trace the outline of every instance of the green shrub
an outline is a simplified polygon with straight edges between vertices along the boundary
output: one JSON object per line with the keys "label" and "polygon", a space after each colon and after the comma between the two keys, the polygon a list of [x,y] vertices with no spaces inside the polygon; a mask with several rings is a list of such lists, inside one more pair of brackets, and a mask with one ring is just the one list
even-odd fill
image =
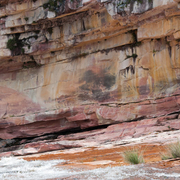
{"label": "green shrub", "polygon": [[135,164],[144,163],[144,161],[142,153],[140,153],[136,150],[128,150],[123,153],[123,157],[125,161],[131,164]]}
{"label": "green shrub", "polygon": [[12,51],[17,47],[17,42],[16,38],[11,38],[13,39],[9,39],[7,43],[7,48]]}
{"label": "green shrub", "polygon": [[19,40],[19,34],[16,34],[13,38],[9,39],[6,45],[7,49],[9,49],[12,53],[12,55],[15,55],[24,54],[24,49],[23,48],[24,44],[22,40]]}
{"label": "green shrub", "polygon": [[27,22],[29,18],[27,17],[24,18],[26,22]]}
{"label": "green shrub", "polygon": [[[49,0],[47,3],[43,4],[43,8],[46,9],[48,8],[48,10],[56,13],[56,16],[57,14],[60,10],[60,9],[64,7],[66,2],[65,0]],[[72,0],[70,1],[74,2]]]}

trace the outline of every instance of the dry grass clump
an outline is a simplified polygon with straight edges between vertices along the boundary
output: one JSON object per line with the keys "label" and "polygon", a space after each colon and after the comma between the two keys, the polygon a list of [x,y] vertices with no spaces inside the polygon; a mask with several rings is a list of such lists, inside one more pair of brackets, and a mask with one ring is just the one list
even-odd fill
{"label": "dry grass clump", "polygon": [[123,157],[125,161],[131,164],[135,164],[144,163],[144,161],[142,153],[139,153],[138,150],[128,150],[123,153]]}
{"label": "dry grass clump", "polygon": [[167,154],[162,154],[162,155],[161,159],[164,160],[175,158],[180,158],[180,142],[178,141],[179,142],[169,144],[166,148],[167,148]]}

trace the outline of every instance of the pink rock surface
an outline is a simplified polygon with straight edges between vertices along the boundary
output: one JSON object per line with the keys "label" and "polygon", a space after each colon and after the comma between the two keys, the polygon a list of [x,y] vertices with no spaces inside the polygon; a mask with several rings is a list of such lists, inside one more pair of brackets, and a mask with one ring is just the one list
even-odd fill
{"label": "pink rock surface", "polygon": [[[106,128],[94,130],[87,131],[79,133],[73,133],[66,135],[59,135],[57,139],[45,140],[40,140],[44,137],[37,139],[31,140],[35,142],[20,142],[27,144],[22,144],[16,145],[15,149],[19,150],[13,150],[13,146],[11,149],[6,148],[2,148],[1,151],[5,150],[10,152],[1,152],[0,155],[1,157],[14,155],[17,156],[22,156],[30,154],[35,154],[52,151],[76,148],[96,147],[100,147],[104,145],[108,142],[113,146],[117,143],[122,143],[131,144],[132,142],[137,143],[164,143],[174,141],[179,137],[180,119],[174,119],[174,115],[171,115],[160,119],[157,118],[145,120],[141,120],[132,122],[124,122],[119,124],[111,125]],[[157,135],[157,139],[155,138]]]}
{"label": "pink rock surface", "polygon": [[[159,123],[168,123],[168,119],[174,119],[178,117],[178,113],[172,115],[166,116],[166,114],[177,112],[179,108],[178,102],[179,96],[174,97],[168,97],[161,100],[154,100],[152,104],[150,101],[138,103],[134,107],[134,103],[117,107],[97,106],[79,106],[72,108],[67,108],[53,111],[46,113],[39,113],[37,114],[18,117],[12,117],[1,120],[0,138],[7,139],[29,137],[37,136],[49,133],[58,132],[64,130],[79,128],[83,129],[91,127],[95,127],[100,125],[116,123],[118,122],[133,121],[137,119],[144,119],[143,121],[139,121],[123,123],[119,125],[120,130],[122,125],[126,126],[122,128],[127,132],[121,132],[127,134],[128,129],[133,129],[137,132],[134,127],[143,128],[150,126],[154,126],[157,124],[157,119]],[[177,125],[175,128],[175,122],[173,128],[178,129],[179,125],[178,124],[179,121],[177,119]],[[157,130],[163,130],[158,126],[153,128]],[[159,117],[155,119],[149,119],[147,118]],[[145,128],[144,131],[148,131]]]}

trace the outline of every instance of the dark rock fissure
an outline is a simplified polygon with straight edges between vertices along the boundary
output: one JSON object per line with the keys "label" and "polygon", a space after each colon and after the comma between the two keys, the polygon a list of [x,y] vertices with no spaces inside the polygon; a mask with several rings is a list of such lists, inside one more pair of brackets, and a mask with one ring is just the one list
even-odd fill
{"label": "dark rock fissure", "polygon": [[[116,122],[109,124],[105,125],[101,125],[93,127],[85,128],[87,129],[75,128],[67,130],[63,130],[58,132],[52,133],[47,133],[40,136],[29,137],[23,138],[5,139],[1,139],[0,142],[0,152],[5,152],[17,150],[19,149],[21,145],[34,142],[42,141],[46,140],[46,141],[50,140],[54,140],[57,139],[58,136],[63,135],[69,135],[78,133],[91,131],[94,130],[98,130],[105,129],[110,126],[114,124],[122,124],[120,122]],[[138,121],[142,120],[146,118],[144,115],[143,117],[139,117],[132,120],[127,121],[127,122],[131,122]]]}
{"label": "dark rock fissure", "polygon": [[[5,152],[17,150],[23,145],[30,143],[32,143],[42,141],[52,141],[57,139],[59,137],[57,136],[65,135],[69,135],[73,134],[73,135],[77,133],[86,132],[94,130],[98,130],[105,129],[112,125],[125,123],[123,122],[115,122],[110,124],[95,126],[96,127],[91,127],[84,129],[79,128],[75,128],[67,130],[62,130],[58,132],[52,133],[47,133],[40,136],[29,137],[23,138],[6,139],[1,139],[0,142],[0,152]],[[147,119],[147,117],[146,116],[142,116],[134,119],[128,120],[125,122],[128,123],[135,122]],[[175,112],[170,114],[169,115],[177,114],[179,112]]]}
{"label": "dark rock fissure", "polygon": [[46,140],[53,140],[57,139],[58,136],[63,135],[67,135],[79,133],[84,132],[95,130],[97,130],[104,129],[113,124],[109,124],[105,125],[102,125],[94,127],[92,127],[85,129],[76,128],[67,130],[63,130],[58,132],[53,133],[49,133],[39,136],[33,137],[21,138],[7,139],[5,140],[1,139],[0,142],[0,152],[14,151],[15,150],[19,149],[20,145],[26,144],[29,143],[41,141]]}

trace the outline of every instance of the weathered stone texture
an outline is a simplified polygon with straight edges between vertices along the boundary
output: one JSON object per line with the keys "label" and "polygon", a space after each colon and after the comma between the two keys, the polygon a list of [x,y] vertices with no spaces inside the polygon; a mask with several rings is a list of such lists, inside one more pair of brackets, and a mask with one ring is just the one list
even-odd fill
{"label": "weathered stone texture", "polygon": [[[152,2],[145,0],[141,3],[132,3],[123,9],[118,6],[118,1],[98,1],[94,0],[74,1],[66,1],[61,8],[54,12],[43,6],[48,0],[10,2],[0,1],[1,6],[0,13],[0,89],[0,138],[7,139],[36,136],[80,127],[82,129],[95,126],[137,120],[157,118],[176,113],[178,117],[180,101],[179,97],[180,67],[179,47],[180,17],[178,2],[171,0],[161,1],[153,0]],[[7,46],[8,40],[16,38],[15,47],[18,42],[22,47],[17,47],[10,51]],[[179,127],[178,119],[175,126]],[[159,131],[157,126],[154,130]]]}

